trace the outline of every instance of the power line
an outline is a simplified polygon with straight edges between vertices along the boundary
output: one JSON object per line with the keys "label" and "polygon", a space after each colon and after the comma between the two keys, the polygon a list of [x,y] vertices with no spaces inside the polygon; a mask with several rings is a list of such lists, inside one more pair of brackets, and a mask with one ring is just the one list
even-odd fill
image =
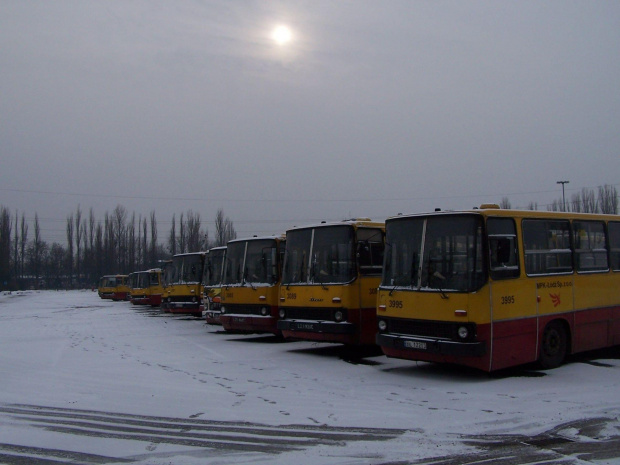
{"label": "power line", "polygon": [[[0,191],[37,194],[46,195],[59,195],[85,197],[148,200],[175,201],[228,202],[246,202],[250,203],[254,202],[285,203],[294,203],[298,202],[305,203],[330,202],[383,202],[402,201],[425,200],[435,200],[472,198],[482,198],[506,196],[545,194],[553,193],[556,191],[551,189],[547,190],[503,193],[464,195],[437,196],[417,197],[387,198],[333,198],[325,199],[315,198],[293,199],[278,199],[242,198],[238,199],[234,198],[174,197],[136,196],[127,195],[82,193],[76,192],[45,191],[8,188],[0,188]],[[619,184],[611,184],[611,186],[618,186]],[[584,187],[587,189],[593,189],[593,187]],[[571,191],[576,191],[581,189],[576,188]]]}

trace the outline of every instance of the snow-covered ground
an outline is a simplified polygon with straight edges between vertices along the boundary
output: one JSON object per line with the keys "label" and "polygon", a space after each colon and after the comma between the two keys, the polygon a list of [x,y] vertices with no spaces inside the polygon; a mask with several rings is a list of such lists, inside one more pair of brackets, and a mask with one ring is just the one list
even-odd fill
{"label": "snow-covered ground", "polygon": [[161,313],[158,309],[134,306],[127,302],[103,301],[92,291],[44,292],[0,294],[0,464],[63,463],[213,464],[244,463],[287,464],[316,464],[495,463],[502,457],[505,463],[620,463],[620,352],[617,348],[576,357],[559,369],[539,372],[530,366],[495,375],[451,367],[390,359],[377,355],[355,360],[339,345],[280,341],[270,336],[228,334],[197,319]]}

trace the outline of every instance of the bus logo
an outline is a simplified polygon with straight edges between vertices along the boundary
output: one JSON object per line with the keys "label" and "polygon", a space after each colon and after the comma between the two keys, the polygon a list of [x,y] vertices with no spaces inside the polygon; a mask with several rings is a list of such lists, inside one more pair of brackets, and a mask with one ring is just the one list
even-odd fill
{"label": "bus logo", "polygon": [[551,294],[550,292],[549,296],[550,295],[554,308],[555,307],[559,306],[561,303],[561,299],[559,294]]}

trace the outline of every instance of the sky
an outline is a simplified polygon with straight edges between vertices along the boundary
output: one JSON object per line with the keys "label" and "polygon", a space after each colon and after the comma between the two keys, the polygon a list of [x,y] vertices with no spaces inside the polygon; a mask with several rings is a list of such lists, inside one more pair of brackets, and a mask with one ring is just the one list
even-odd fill
{"label": "sky", "polygon": [[[565,197],[606,184],[620,188],[620,3],[612,1],[372,1],[235,1],[65,0],[61,2],[1,0],[0,13],[0,205],[40,221],[43,240],[64,242],[66,218],[79,207],[86,213],[91,207],[98,220],[119,204],[143,218],[155,210],[161,239],[169,232],[172,216],[189,210],[199,213],[212,238],[216,211],[221,208],[233,222],[239,236],[283,233],[288,227],[361,216],[381,220],[394,215],[444,209],[466,209],[507,197],[515,208],[537,203],[540,210],[563,196],[559,180],[568,180]],[[288,26],[291,39],[280,43],[272,38],[275,27]]]}

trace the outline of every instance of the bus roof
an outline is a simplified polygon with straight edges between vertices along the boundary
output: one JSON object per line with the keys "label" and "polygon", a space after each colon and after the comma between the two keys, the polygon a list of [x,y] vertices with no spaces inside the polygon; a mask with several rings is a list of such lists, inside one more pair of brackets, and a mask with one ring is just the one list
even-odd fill
{"label": "bus roof", "polygon": [[176,257],[188,256],[197,255],[204,255],[208,252],[204,251],[200,251],[198,252],[193,252],[177,254],[173,256],[173,258]]}
{"label": "bus roof", "polygon": [[285,240],[285,234],[281,234],[279,235],[273,235],[255,236],[236,239],[230,240],[228,243],[242,242],[258,240],[266,240],[270,239],[281,240]]}
{"label": "bus roof", "polygon": [[402,214],[388,218],[386,221],[395,220],[401,218],[410,218],[424,216],[436,216],[465,214],[477,214],[483,216],[495,216],[517,218],[566,219],[597,220],[611,220],[620,221],[620,215],[593,213],[569,212],[505,209],[501,209],[498,205],[492,204],[483,204],[480,208],[476,208],[469,210],[447,210],[443,211],[437,210],[433,212],[419,213],[402,215]]}
{"label": "bus roof", "polygon": [[318,223],[311,224],[302,226],[295,226],[287,230],[287,232],[295,230],[308,229],[322,227],[335,226],[339,226],[348,225],[360,227],[366,227],[383,228],[386,224],[382,221],[374,221],[369,218],[354,218],[338,221],[333,221],[329,222],[325,221]]}

